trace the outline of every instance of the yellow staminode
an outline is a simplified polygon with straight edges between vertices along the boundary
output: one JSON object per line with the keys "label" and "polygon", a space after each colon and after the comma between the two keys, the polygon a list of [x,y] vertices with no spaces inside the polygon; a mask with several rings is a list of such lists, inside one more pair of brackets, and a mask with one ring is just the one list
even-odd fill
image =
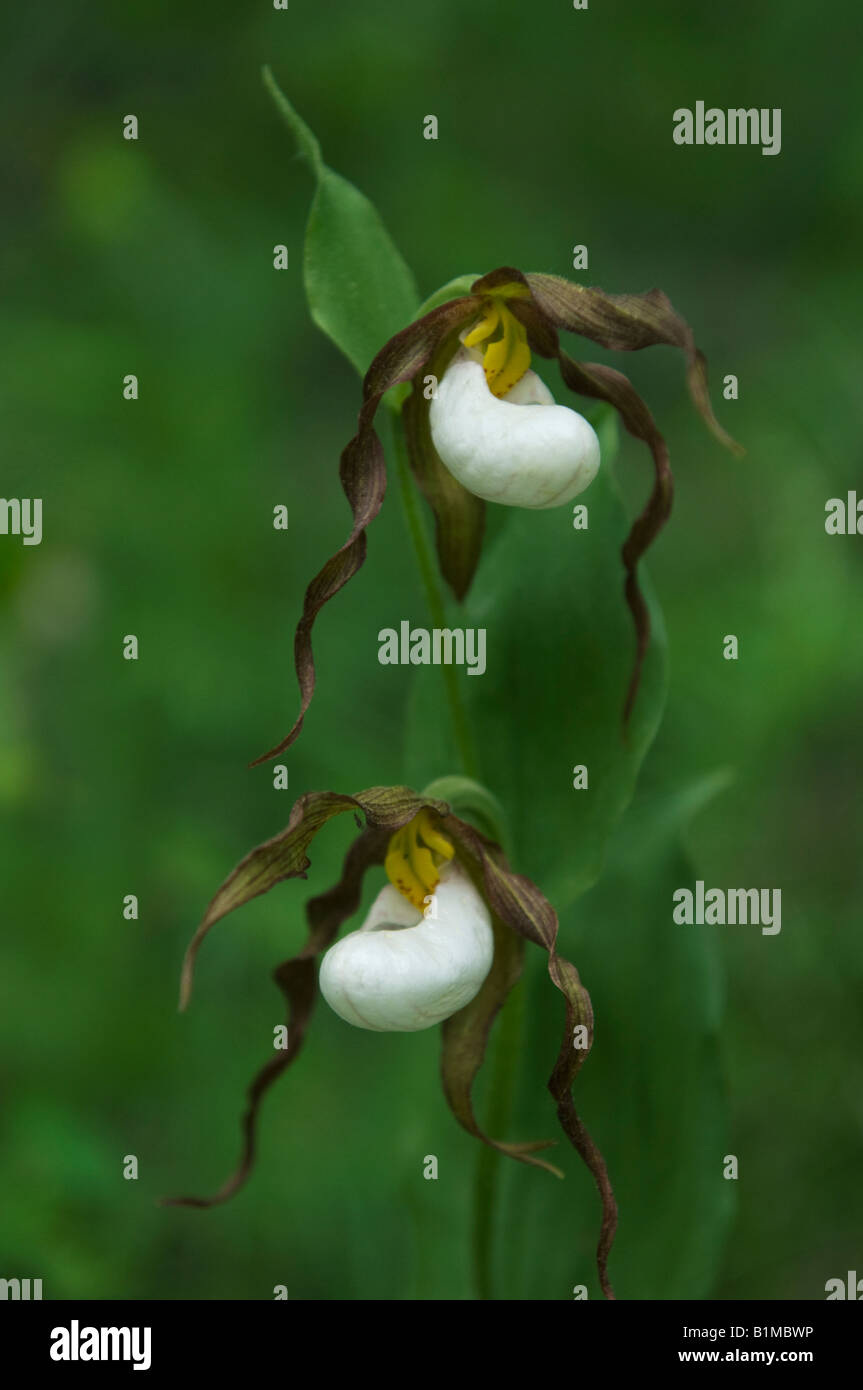
{"label": "yellow staminode", "polygon": [[440,867],[454,857],[454,846],[436,827],[429,811],[423,810],[391,837],[385,861],[385,870],[391,882],[408,901],[422,912],[428,899],[440,883]]}
{"label": "yellow staminode", "polygon": [[482,318],[464,339],[465,346],[470,348],[485,343],[483,350],[483,366],[488,386],[494,396],[501,398],[521,379],[530,366],[531,358],[525,327],[512,313],[501,298],[494,298],[485,303]]}

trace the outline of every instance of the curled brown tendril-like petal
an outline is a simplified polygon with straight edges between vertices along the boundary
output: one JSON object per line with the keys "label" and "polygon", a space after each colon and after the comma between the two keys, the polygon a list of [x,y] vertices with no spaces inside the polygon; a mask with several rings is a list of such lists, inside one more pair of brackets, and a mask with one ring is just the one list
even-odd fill
{"label": "curled brown tendril-like petal", "polygon": [[625,572],[624,594],[633,618],[636,637],[636,654],[624,705],[624,724],[628,723],[636,698],[650,635],[650,617],[638,580],[638,563],[670,517],[673,499],[673,481],[667,445],[649,409],[625,375],[607,365],[577,362],[560,347],[558,330],[575,333],[611,350],[634,351],[657,345],[675,346],[684,352],[687,363],[687,381],[691,397],[706,424],[719,441],[739,455],[744,451],[720,426],[711,408],[704,355],[695,346],[692,330],[659,288],[644,293],[613,295],[595,287],[585,287],[552,275],[525,274],[506,266],[473,283],[472,292],[482,295],[491,291],[512,295],[508,307],[526,326],[530,348],[540,356],[557,359],[565,385],[577,393],[613,406],[627,431],[648,446],[654,463],[654,484],[646,505],[634,522],[621,551]]}
{"label": "curled brown tendril-like petal", "polygon": [[275,757],[290,747],[299,735],[314,692],[316,677],[311,638],[314,624],[321,610],[363,566],[367,549],[366,530],[381,509],[386,489],[386,466],[383,448],[374,427],[376,412],[388,389],[413,380],[454,326],[476,311],[479,301],[464,297],[441,305],[394,336],[375,357],[363,381],[363,400],[359,415],[357,432],[340,456],[340,479],[354,518],[349,537],[309,584],[305,595],[303,612],[295,634],[294,657],[301,698],[300,711],[291,730],[285,737],[249,765],[254,766]]}
{"label": "curled brown tendril-like petal", "polygon": [[[594,1178],[602,1206],[601,1230],[596,1252],[598,1276],[603,1295],[612,1301],[615,1297],[608,1271],[608,1260],[617,1225],[617,1206],[604,1158],[576,1110],[572,1094],[572,1085],[593,1044],[594,1022],[591,1001],[574,965],[557,952],[558,918],[550,903],[530,880],[513,872],[499,848],[463,822],[459,822],[461,847],[475,858],[481,870],[485,894],[495,915],[521,937],[543,947],[548,955],[548,973],[567,1003],[562,1045],[547,1085],[557,1105],[558,1118],[565,1133]],[[579,1024],[586,1028],[587,1047],[579,1049],[573,1045],[574,1031]],[[453,816],[443,822],[446,833],[453,834]]]}
{"label": "curled brown tendril-like petal", "polygon": [[295,1061],[301,1050],[317,996],[316,959],[330,944],[343,924],[358,909],[364,876],[370,866],[382,863],[390,832],[377,828],[369,828],[364,831],[348,850],[339,882],[328,892],[311,900],[306,909],[310,935],[300,952],[276,968],[273,977],[287,1003],[287,1047],[278,1051],[254,1076],[247,1093],[247,1105],[241,1121],[242,1147],[237,1167],[219,1190],[210,1197],[185,1196],[163,1199],[162,1204],[207,1208],[226,1202],[244,1185],[254,1166],[256,1155],[258,1113],[264,1096],[273,1084]]}

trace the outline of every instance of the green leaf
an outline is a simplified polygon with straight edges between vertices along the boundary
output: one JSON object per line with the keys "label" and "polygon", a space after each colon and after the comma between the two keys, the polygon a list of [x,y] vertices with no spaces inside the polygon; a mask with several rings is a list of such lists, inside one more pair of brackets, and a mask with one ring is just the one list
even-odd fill
{"label": "green leaf", "polygon": [[[632,808],[614,841],[603,880],[561,922],[560,945],[576,962],[593,1002],[596,1035],[592,1052],[578,1079],[578,1106],[606,1157],[619,1209],[619,1224],[610,1266],[618,1299],[709,1298],[732,1212],[734,1184],[723,1178],[723,1157],[728,1151],[720,1049],[722,996],[715,928],[682,926],[672,922],[673,891],[692,884],[695,874],[679,842],[688,817],[725,782],[720,775],[668,798],[646,800]],[[574,1285],[584,1284],[594,1298],[593,1251],[584,1220],[584,1208],[595,1199],[579,1167],[558,1153],[568,1177],[552,1192],[503,1170],[503,1201],[498,1217],[504,1236],[496,1254],[499,1298],[571,1299]],[[534,964],[529,977],[521,1090],[513,1122],[517,1132],[542,1126],[549,1107],[538,1081],[559,1043],[559,1021],[549,1009],[545,973]]]}
{"label": "green leaf", "polygon": [[[653,608],[653,634],[633,715],[625,732],[621,721],[634,655],[634,638],[619,554],[629,524],[611,472],[618,443],[616,421],[612,411],[603,408],[594,415],[603,453],[599,475],[577,502],[588,507],[589,529],[573,530],[571,507],[539,511],[508,509],[508,520],[483,559],[465,606],[447,612],[450,625],[487,629],[487,670],[480,676],[458,672],[479,753],[480,778],[506,807],[512,835],[512,861],[536,883],[559,911],[594,882],[600,870],[607,840],[632,797],[638,770],[659,722],[665,695],[665,640],[660,614]],[[409,709],[407,734],[408,778],[420,786],[458,765],[441,716],[440,672],[430,668],[418,670]],[[573,789],[573,767],[588,767],[588,789]]]}
{"label": "green leaf", "polygon": [[263,80],[278,109],[296,139],[300,153],[308,160],[317,184],[307,227],[304,252],[304,284],[312,318],[363,376],[381,346],[414,318],[420,300],[413,275],[388,233],[376,208],[355,186],[324,164],[319,142],[279,88],[268,66],[263,69]]}
{"label": "green leaf", "polygon": [[[665,640],[659,613],[654,613],[653,634],[639,695],[627,730],[621,724],[633,655],[633,631],[623,591],[619,552],[629,524],[611,472],[617,445],[617,424],[610,412],[597,419],[603,462],[594,484],[577,500],[588,508],[588,530],[574,530],[572,506],[537,512],[516,509],[480,572],[466,604],[465,625],[487,629],[487,671],[464,680],[480,754],[481,778],[508,809],[512,820],[514,857],[521,870],[537,883],[559,912],[598,877],[607,840],[632,797],[640,764],[658,726],[665,697]],[[587,789],[574,789],[574,767],[587,767]]]}

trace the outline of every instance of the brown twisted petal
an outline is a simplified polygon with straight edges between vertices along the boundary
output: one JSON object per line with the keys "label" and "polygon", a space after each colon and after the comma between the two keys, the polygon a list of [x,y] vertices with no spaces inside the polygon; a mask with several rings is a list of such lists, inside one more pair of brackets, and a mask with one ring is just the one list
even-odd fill
{"label": "brown twisted petal", "polygon": [[190,998],[196,954],[209,929],[222,918],[286,878],[305,877],[310,864],[307,850],[318,831],[334,817],[347,811],[364,812],[368,824],[347,853],[338,885],[307,903],[306,911],[310,932],[303,950],[275,970],[274,977],[288,1004],[288,1047],[267,1062],[254,1078],[247,1093],[247,1104],[242,1123],[243,1144],[240,1160],[234,1173],[214,1196],[167,1198],[162,1204],[208,1207],[227,1201],[245,1182],[255,1161],[256,1125],[261,1100],[275,1080],[294,1062],[301,1048],[317,994],[315,959],[329,946],[344,921],[358,909],[364,874],[370,866],[383,863],[390,836],[425,807],[442,816],[448,812],[447,803],[417,796],[409,787],[375,787],[353,796],[329,792],[307,793],[295,803],[286,830],[252,850],[223,883],[212,900],[186,954],[182,971],[180,1008],[184,1008]]}
{"label": "brown twisted petal", "polygon": [[247,1105],[241,1121],[242,1147],[238,1166],[216,1194],[210,1197],[185,1196],[163,1199],[161,1204],[208,1208],[226,1202],[242,1187],[253,1169],[256,1157],[257,1119],[263,1097],[280,1075],[292,1065],[301,1050],[317,994],[315,959],[329,946],[342,924],[358,909],[364,875],[369,867],[383,862],[390,831],[369,827],[351,846],[345,858],[340,881],[330,890],[307,903],[306,913],[310,930],[307,942],[299,953],[279,966],[273,976],[287,1003],[287,1047],[277,1052],[254,1076],[247,1093]]}
{"label": "brown twisted petal", "polygon": [[676,311],[665,293],[657,288],[641,294],[609,294],[599,288],[582,286],[553,275],[531,273],[524,277],[540,310],[555,327],[579,334],[609,349],[629,351],[656,345],[676,346],[683,351],[687,360],[687,379],[690,393],[700,414],[716,437],[734,452],[742,455],[743,449],[718,423],[712,409],[707,385],[706,360],[696,346],[691,327]]}
{"label": "brown twisted petal", "polygon": [[[617,1207],[604,1158],[576,1111],[572,1095],[573,1083],[592,1046],[594,1033],[592,1005],[574,965],[556,952],[558,921],[552,906],[530,880],[512,872],[500,849],[462,820],[450,815],[443,823],[444,829],[480,866],[486,897],[494,914],[520,936],[542,946],[548,953],[548,974],[566,1001],[566,1017],[561,1048],[548,1083],[562,1128],[594,1178],[602,1203],[602,1220],[596,1255],[599,1282],[606,1299],[616,1298],[608,1273],[608,1260],[617,1224]],[[587,1035],[587,1048],[574,1047],[574,1028],[584,1024]],[[540,1163],[516,1154],[522,1161]]]}
{"label": "brown twisted petal", "polygon": [[180,1008],[185,1010],[191,995],[196,958],[201,945],[211,927],[231,912],[288,878],[305,877],[310,864],[307,849],[318,832],[335,816],[349,810],[364,812],[369,826],[391,833],[404,825],[425,807],[444,815],[448,810],[447,803],[420,797],[409,788],[398,786],[372,788],[353,796],[328,791],[307,793],[294,804],[287,827],[280,833],[253,849],[228,876],[211,901],[185,955],[181,973]]}
{"label": "brown twisted petal", "polygon": [[586,288],[552,275],[527,274],[506,267],[473,284],[474,293],[491,281],[521,284],[530,291],[531,299],[514,297],[509,307],[527,328],[530,348],[540,356],[557,359],[565,383],[575,392],[614,406],[628,432],[648,445],[654,461],[654,484],[646,506],[634,522],[621,551],[625,569],[625,596],[635,624],[636,654],[624,704],[624,726],[628,723],[637,695],[650,636],[650,617],[637,577],[637,564],[670,516],[673,498],[673,481],[667,445],[648,408],[624,374],[605,365],[578,363],[560,349],[557,329],[574,332],[610,349],[630,351],[661,344],[679,347],[686,354],[688,386],[696,407],[716,437],[739,456],[745,451],[720,426],[713,413],[708,392],[705,359],[695,345],[692,330],[660,289],[637,295],[610,295],[595,287]]}
{"label": "brown twisted petal", "polygon": [[527,1164],[542,1168],[560,1178],[564,1176],[560,1169],[542,1159],[531,1157],[535,1152],[553,1145],[555,1140],[509,1143],[489,1137],[479,1126],[474,1113],[472,1101],[473,1084],[484,1059],[490,1031],[496,1017],[522,973],[524,943],[498,917],[492,917],[495,942],[492,968],[477,996],[461,1010],[442,1023],[441,1075],[445,1097],[454,1116],[466,1131],[493,1149]]}
{"label": "brown twisted petal", "polygon": [[282,753],[298,738],[314,692],[316,675],[310,635],[319,612],[361,568],[366,556],[366,530],[381,508],[386,488],[386,467],[383,449],[372,423],[385,393],[395,386],[413,379],[453,328],[473,317],[479,302],[470,295],[442,304],[392,337],[374,359],[363,381],[363,401],[359,415],[357,433],[341,454],[340,479],[353,514],[353,526],[347,541],[327,562],[306,589],[303,612],[295,634],[294,657],[301,698],[300,711],[291,731],[276,745],[250,763],[253,767]]}
{"label": "brown twisted petal", "polygon": [[578,363],[561,349],[556,328],[533,301],[518,301],[512,308],[525,324],[531,348],[539,355],[557,359],[565,385],[577,393],[613,406],[628,432],[649,446],[654,464],[654,483],[646,506],[634,522],[621,550],[625,573],[624,594],[635,625],[636,651],[623,709],[624,727],[628,723],[637,695],[651,631],[649,611],[638,581],[637,564],[669,518],[673,501],[673,479],[667,446],[646,404],[623,373],[606,365]]}
{"label": "brown twisted petal", "polygon": [[634,620],[636,635],[636,655],[624,705],[624,724],[628,722],[637,694],[650,636],[650,615],[637,578],[637,564],[670,516],[673,499],[673,479],[667,446],[647,406],[623,373],[604,365],[577,363],[560,350],[558,357],[563,379],[572,390],[615,406],[627,431],[648,445],[654,461],[654,483],[646,506],[634,522],[621,551],[625,569],[625,596]]}

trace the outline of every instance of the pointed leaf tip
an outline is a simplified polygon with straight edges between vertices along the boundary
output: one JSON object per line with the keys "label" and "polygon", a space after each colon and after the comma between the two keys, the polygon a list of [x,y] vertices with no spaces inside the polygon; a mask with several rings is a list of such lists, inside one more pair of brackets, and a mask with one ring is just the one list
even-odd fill
{"label": "pointed leaf tip", "polygon": [[269,65],[262,67],[262,79],[265,87],[271,96],[276,107],[297,141],[299,152],[308,159],[315,174],[319,176],[322,166],[322,156],[320,144],[311,129],[302,119],[287,98],[274,77]]}
{"label": "pointed leaf tip", "polygon": [[420,302],[413,274],[390,235],[377,209],[355,185],[325,164],[318,139],[281,90],[268,67],[263,74],[264,83],[282,117],[312,169],[316,185],[305,235],[303,273],[307,299],[312,319],[363,376],[380,345],[411,321]]}

